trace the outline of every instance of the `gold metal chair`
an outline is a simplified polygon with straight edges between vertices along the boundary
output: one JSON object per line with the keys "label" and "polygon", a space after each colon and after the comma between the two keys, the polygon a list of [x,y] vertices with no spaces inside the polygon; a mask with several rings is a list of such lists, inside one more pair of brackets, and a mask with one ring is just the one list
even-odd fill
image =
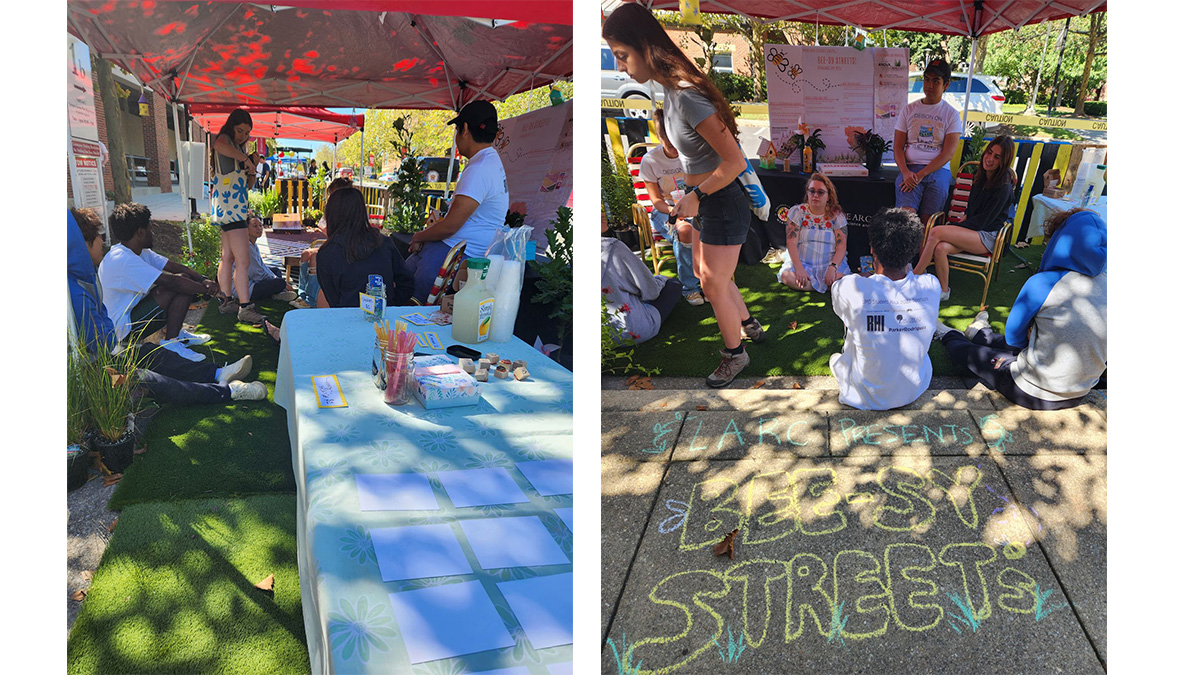
{"label": "gold metal chair", "polygon": [[673,254],[670,242],[664,239],[656,239],[649,216],[644,207],[634,204],[631,208],[633,219],[638,231],[639,249],[642,259],[645,260],[647,251],[649,251],[654,274],[659,274],[664,260]]}
{"label": "gold metal chair", "polygon": [[[949,269],[968,272],[984,278],[984,284],[983,294],[979,308],[981,310],[987,309],[986,300],[991,281],[1006,247],[1012,227],[1012,222],[1006,222],[997,234],[993,252],[989,255],[980,255],[963,252],[952,254],[948,256]],[[931,217],[926,227],[922,247],[927,239],[933,227],[943,223],[946,217],[945,212],[939,212]]]}

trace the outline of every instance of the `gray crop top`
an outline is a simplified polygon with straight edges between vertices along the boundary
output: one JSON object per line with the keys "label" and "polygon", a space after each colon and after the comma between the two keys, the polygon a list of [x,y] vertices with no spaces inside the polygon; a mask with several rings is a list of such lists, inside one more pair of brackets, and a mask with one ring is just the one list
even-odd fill
{"label": "gray crop top", "polygon": [[720,154],[694,129],[698,124],[717,112],[714,104],[690,86],[682,88],[667,88],[665,92],[664,117],[666,132],[672,143],[678,151],[684,172],[690,174],[705,173],[716,169],[722,161]]}

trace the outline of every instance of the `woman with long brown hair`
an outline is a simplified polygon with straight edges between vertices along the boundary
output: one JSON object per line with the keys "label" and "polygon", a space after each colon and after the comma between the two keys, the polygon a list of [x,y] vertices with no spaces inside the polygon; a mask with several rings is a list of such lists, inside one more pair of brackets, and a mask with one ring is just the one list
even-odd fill
{"label": "woman with long brown hair", "polygon": [[[248,189],[256,168],[250,155],[244,151],[253,123],[249,112],[239,108],[232,111],[213,142],[210,163],[212,175],[212,223],[221,229],[222,254],[218,269],[218,283],[225,298],[219,309],[221,313],[236,313],[239,321],[259,325],[267,320],[249,300],[250,295],[247,274],[250,262],[248,227],[249,219]],[[234,301],[231,296],[234,289],[241,302]]]}
{"label": "woman with long brown hair", "polygon": [[788,209],[786,228],[787,254],[778,276],[780,282],[796,290],[826,292],[833,282],[850,273],[846,260],[847,220],[838,201],[836,190],[831,180],[822,173],[814,173],[806,184],[806,201]]}
{"label": "woman with long brown hair", "polygon": [[1011,168],[1016,149],[1014,141],[1008,135],[999,135],[987,144],[971,187],[964,219],[956,224],[947,224],[935,227],[931,230],[913,271],[919,275],[933,262],[942,289],[941,300],[946,301],[950,295],[948,255],[964,251],[978,255],[992,255],[998,231],[1002,228],[1014,195],[1016,176]]}
{"label": "woman with long brown hair", "polygon": [[674,43],[648,9],[632,2],[616,8],[603,25],[602,34],[616,58],[618,68],[642,84],[651,80],[663,85],[665,132],[679,153],[686,177],[687,194],[674,205],[673,216],[693,219],[699,238],[693,243],[694,267],[706,297],[711,302],[724,345],[720,364],[706,380],[708,387],[726,387],[750,362],[741,341],[744,337],[756,342],[763,340],[763,328],[750,313],[732,277],[749,230],[751,211],[750,202],[736,178],[747,166],[737,140],[737,124],[729,104],[717,88]]}

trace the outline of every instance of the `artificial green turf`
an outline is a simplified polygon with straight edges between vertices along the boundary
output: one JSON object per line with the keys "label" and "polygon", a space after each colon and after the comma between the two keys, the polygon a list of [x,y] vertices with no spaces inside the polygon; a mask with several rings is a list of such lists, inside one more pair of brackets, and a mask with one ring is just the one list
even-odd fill
{"label": "artificial green turf", "polygon": [[[259,380],[269,388],[267,400],[165,407],[154,414],[144,440],[147,452],[136,457],[115,490],[108,507],[117,510],[134,503],[296,491],[285,411],[272,401],[280,346],[260,328],[237,323],[235,316],[219,314],[216,301],[211,302],[198,325],[198,331],[212,334],[212,341],[197,348],[220,366],[250,353],[254,366],[246,381]],[[287,303],[271,302],[258,306],[274,325],[281,325],[283,312],[293,310]]]}
{"label": "artificial green turf", "polygon": [[[830,375],[829,357],[843,348],[844,327],[831,308],[829,294],[793,291],[775,280],[779,265],[738,265],[734,276],[749,310],[766,329],[766,340],[747,346],[751,364],[742,372],[747,376],[803,375],[807,376]],[[633,348],[633,362],[661,376],[703,377],[708,375],[720,360],[719,351],[723,346],[710,304],[692,306],[681,300],[667,318],[656,337]],[[1012,305],[1022,285],[1037,269],[1044,247],[1039,245],[1014,251],[1030,263],[1026,269],[1015,269],[1022,262],[1011,252],[1005,255],[992,281],[988,294],[989,318],[994,328],[1002,329]],[[983,279],[975,275],[952,270],[950,280],[952,295],[941,307],[940,319],[950,327],[963,329],[974,319],[982,295]],[[935,344],[929,351],[935,375],[966,376],[969,371],[952,363],[943,348]]]}
{"label": "artificial green turf", "polygon": [[[310,672],[301,606],[295,533],[295,495],[268,495],[241,499],[217,499],[133,505],[123,510],[68,640],[68,673],[227,673],[240,675]],[[256,589],[254,585],[273,573],[274,593]]]}

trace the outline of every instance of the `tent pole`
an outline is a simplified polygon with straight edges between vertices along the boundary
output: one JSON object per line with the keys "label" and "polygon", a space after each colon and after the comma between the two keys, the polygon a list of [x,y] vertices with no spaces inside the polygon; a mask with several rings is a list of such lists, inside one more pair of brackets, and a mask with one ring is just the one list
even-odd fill
{"label": "tent pole", "polygon": [[972,37],[968,72],[966,84],[966,93],[962,116],[963,137],[966,138],[966,119],[973,87],[973,76],[974,72],[977,43],[977,38]]}
{"label": "tent pole", "polygon": [[180,133],[179,108],[177,103],[172,102],[169,107],[170,114],[174,117],[174,128],[176,145],[177,165],[177,174],[179,182],[180,192],[185,215],[184,219],[189,251],[194,252],[193,243],[190,228],[190,212],[186,186],[186,177]]}
{"label": "tent pole", "polygon": [[456,144],[457,132],[452,137],[452,143],[448,165],[446,180],[444,184],[443,195],[443,200],[449,200],[449,184],[456,173],[454,170],[456,162],[456,152],[457,148]]}
{"label": "tent pole", "polygon": [[365,119],[364,122],[363,129],[360,136],[360,160],[359,183],[359,189],[361,193],[363,183],[363,179],[365,171],[364,159],[365,141]]}

